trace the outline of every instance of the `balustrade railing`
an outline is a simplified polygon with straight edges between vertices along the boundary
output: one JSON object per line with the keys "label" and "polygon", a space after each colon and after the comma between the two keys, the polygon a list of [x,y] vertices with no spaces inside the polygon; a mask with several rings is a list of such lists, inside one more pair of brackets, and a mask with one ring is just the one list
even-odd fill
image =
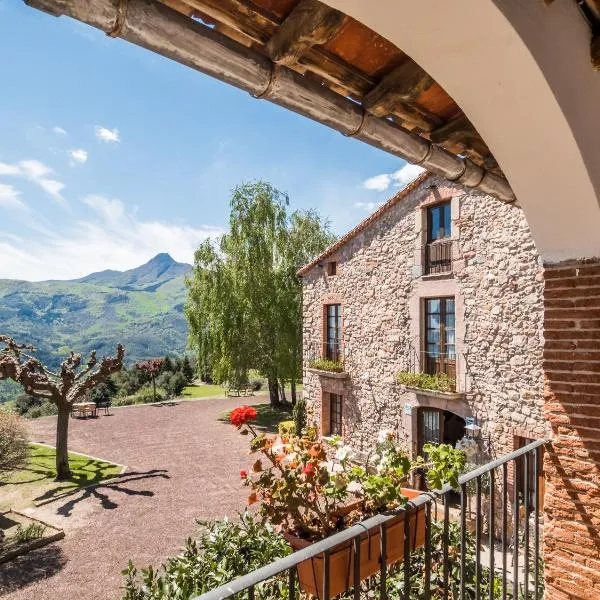
{"label": "balustrade railing", "polygon": [[[359,600],[367,598],[415,600],[478,600],[482,599],[541,600],[543,593],[543,578],[541,557],[540,488],[540,456],[545,440],[535,442],[461,476],[457,491],[446,485],[442,490],[423,493],[409,502],[404,508],[377,515],[200,596],[195,600],[222,600],[234,597],[247,600],[286,598],[293,600],[315,596],[320,600],[330,600],[336,574],[335,558],[341,547],[348,551],[345,592],[339,598]],[[378,573],[365,579],[361,573],[361,558],[373,549],[373,540],[377,540]],[[318,588],[308,595],[297,575],[308,566],[318,577]],[[469,518],[467,503],[470,495],[474,496],[475,518]],[[422,544],[416,543],[419,515],[423,516]],[[400,545],[404,548],[402,560],[393,559],[391,552]],[[315,570],[315,560],[322,566]],[[518,473],[523,475],[521,480],[515,479]],[[404,527],[396,526],[400,518]]]}
{"label": "balustrade railing", "polygon": [[450,272],[452,269],[452,240],[437,240],[427,243],[424,247],[424,272],[426,275]]}

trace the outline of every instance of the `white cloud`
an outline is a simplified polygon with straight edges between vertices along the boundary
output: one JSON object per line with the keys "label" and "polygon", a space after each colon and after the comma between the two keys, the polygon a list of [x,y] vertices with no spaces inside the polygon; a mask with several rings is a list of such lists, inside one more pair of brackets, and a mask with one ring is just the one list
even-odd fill
{"label": "white cloud", "polygon": [[52,129],[53,133],[57,134],[58,135],[67,135],[67,131],[61,127],[59,126],[54,126]]}
{"label": "white cloud", "polygon": [[160,252],[167,252],[176,260],[183,262],[192,262],[194,252],[200,242],[208,237],[216,237],[224,232],[219,228],[211,226],[194,227],[187,225],[150,220],[143,221],[130,211],[122,201],[98,195],[84,197],[83,201],[89,208],[92,214],[85,220],[74,220],[60,234],[50,231],[37,233],[35,239],[24,246],[13,241],[0,230],[0,278],[17,278],[29,280],[60,279],[77,278],[92,272],[107,269],[125,270],[141,265]]}
{"label": "white cloud", "polygon": [[100,126],[96,126],[95,131],[96,137],[102,141],[111,143],[120,142],[120,138],[118,128],[110,129]]}
{"label": "white cloud", "polygon": [[68,203],[61,194],[62,190],[66,187],[64,183],[45,176],[55,173],[52,169],[40,161],[31,159],[19,161],[17,164],[0,163],[0,175],[14,176],[25,178],[34,183],[47,193],[52,196],[54,200],[64,207],[68,208]]}
{"label": "white cloud", "polygon": [[418,177],[425,169],[417,165],[406,163],[403,167],[392,173],[386,174],[380,174],[369,178],[362,182],[362,187],[366,189],[381,192],[386,191],[392,184],[396,187],[404,188],[408,184]]}
{"label": "white cloud", "polygon": [[355,202],[354,206],[362,209],[369,212],[372,212],[381,206],[384,203],[380,202],[368,201],[369,202],[357,201],[359,202]]}
{"label": "white cloud", "polygon": [[22,173],[28,178],[32,180],[37,180],[53,172],[51,168],[47,166],[43,163],[37,160],[24,160],[17,163]]}
{"label": "white cloud", "polygon": [[8,209],[28,210],[26,204],[19,198],[20,192],[12,185],[0,183],[0,207]]}
{"label": "white cloud", "polygon": [[417,165],[406,163],[402,168],[394,172],[391,177],[392,177],[395,186],[400,187],[405,187],[423,173],[425,169]]}
{"label": "white cloud", "polygon": [[13,176],[18,175],[20,174],[20,170],[18,166],[16,165],[4,163],[0,163],[0,175],[6,175]]}
{"label": "white cloud", "polygon": [[363,182],[362,187],[369,190],[373,190],[381,192],[387,190],[390,185],[391,181],[391,176],[388,174],[380,174],[375,176],[374,176],[367,179]]}
{"label": "white cloud", "polygon": [[80,149],[69,150],[69,155],[70,159],[69,163],[71,166],[75,166],[78,164],[83,164],[87,161],[88,157],[88,152],[85,150],[80,148]]}

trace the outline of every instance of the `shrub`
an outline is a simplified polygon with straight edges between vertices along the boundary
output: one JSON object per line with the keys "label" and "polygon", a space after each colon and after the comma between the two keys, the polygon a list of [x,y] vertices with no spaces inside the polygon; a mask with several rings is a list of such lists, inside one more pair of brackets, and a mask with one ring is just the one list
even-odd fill
{"label": "shrub", "polygon": [[343,363],[342,362],[323,358],[321,359],[316,359],[309,362],[309,367],[315,369],[332,372],[340,372],[340,373],[344,371]]}
{"label": "shrub", "polygon": [[258,391],[262,389],[263,384],[262,380],[258,379],[254,379],[250,382],[250,386],[253,391]]}
{"label": "shrub", "polygon": [[[261,524],[258,519],[246,513],[240,516],[238,521],[197,521],[203,530],[199,541],[188,538],[180,555],[170,558],[159,569],[147,568],[139,572],[130,561],[124,572],[123,600],[167,600],[174,599],[185,600],[208,591],[290,554],[291,550],[283,538],[275,533],[272,526]],[[256,598],[275,598],[284,597],[287,577],[274,577],[255,586]]]}
{"label": "shrub", "polygon": [[[144,386],[133,395],[117,397],[113,401],[113,406],[123,406],[141,404],[154,403],[153,389],[152,386]],[[156,390],[156,402],[163,402],[167,397],[167,393],[164,389],[157,387]]]}
{"label": "shrub", "polygon": [[29,450],[26,427],[22,418],[18,415],[5,412],[0,409],[0,477],[18,469],[25,465],[29,454]]}
{"label": "shrub", "polygon": [[454,379],[443,373],[433,375],[424,373],[414,373],[403,371],[396,373],[396,382],[411,387],[446,392],[451,392],[455,391],[455,384]]}
{"label": "shrub", "polygon": [[35,418],[57,414],[58,410],[55,404],[46,400],[25,394],[21,394],[16,399],[14,403],[14,409],[16,413],[26,418]]}
{"label": "shrub", "polygon": [[292,435],[295,435],[296,428],[295,423],[292,419],[287,421],[281,421],[278,426],[278,432],[280,436],[285,437]]}
{"label": "shrub", "polygon": [[174,397],[181,395],[188,382],[185,376],[182,372],[164,372],[157,378],[157,385],[166,390],[169,396]]}
{"label": "shrub", "polygon": [[307,425],[306,404],[305,400],[302,393],[297,399],[295,404],[293,408],[293,417],[295,425],[295,436],[301,437]]}

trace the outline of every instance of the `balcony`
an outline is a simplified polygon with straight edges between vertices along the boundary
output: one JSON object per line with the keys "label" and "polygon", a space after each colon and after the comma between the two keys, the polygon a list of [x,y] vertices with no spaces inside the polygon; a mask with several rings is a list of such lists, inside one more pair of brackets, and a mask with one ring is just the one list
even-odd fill
{"label": "balcony", "polygon": [[450,273],[452,270],[452,240],[447,239],[443,239],[430,242],[425,245],[423,249],[423,253],[424,275],[432,275]]}
{"label": "balcony", "polygon": [[[535,442],[460,477],[457,490],[446,485],[442,490],[424,493],[410,500],[404,508],[375,516],[200,596],[196,600],[222,600],[230,597],[276,599],[263,590],[278,588],[277,598],[295,599],[308,593],[320,600],[329,600],[340,587],[346,589],[340,598],[402,598],[406,600],[428,598],[434,600],[452,598],[519,598],[534,600],[543,597],[543,567],[541,556],[540,458],[544,440]],[[373,551],[379,557],[377,573],[365,578],[362,570],[368,553],[370,558]],[[523,486],[513,485],[508,473],[522,473]],[[475,506],[472,528],[468,526],[470,502]],[[306,575],[317,586],[308,591]],[[278,584],[265,587],[265,581]]]}

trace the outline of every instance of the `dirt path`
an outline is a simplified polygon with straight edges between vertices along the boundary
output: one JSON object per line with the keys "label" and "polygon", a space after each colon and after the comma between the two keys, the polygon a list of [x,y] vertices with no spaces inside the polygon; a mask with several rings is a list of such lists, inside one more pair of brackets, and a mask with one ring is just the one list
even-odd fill
{"label": "dirt path", "polygon": [[[175,406],[148,406],[114,409],[111,416],[102,416],[94,420],[72,420],[70,424],[70,449],[129,466],[127,472],[115,479],[61,498],[53,499],[33,513],[68,531],[65,539],[0,567],[0,596],[9,600],[99,600],[120,598],[121,570],[130,558],[138,566],[157,565],[169,555],[179,550],[185,537],[195,532],[195,517],[207,518],[234,515],[244,507],[246,493],[239,480],[239,470],[248,462],[247,443],[231,425],[218,420],[220,413],[241,404],[259,403],[269,401],[264,397],[183,402]],[[31,421],[32,441],[54,443],[55,417]]]}

